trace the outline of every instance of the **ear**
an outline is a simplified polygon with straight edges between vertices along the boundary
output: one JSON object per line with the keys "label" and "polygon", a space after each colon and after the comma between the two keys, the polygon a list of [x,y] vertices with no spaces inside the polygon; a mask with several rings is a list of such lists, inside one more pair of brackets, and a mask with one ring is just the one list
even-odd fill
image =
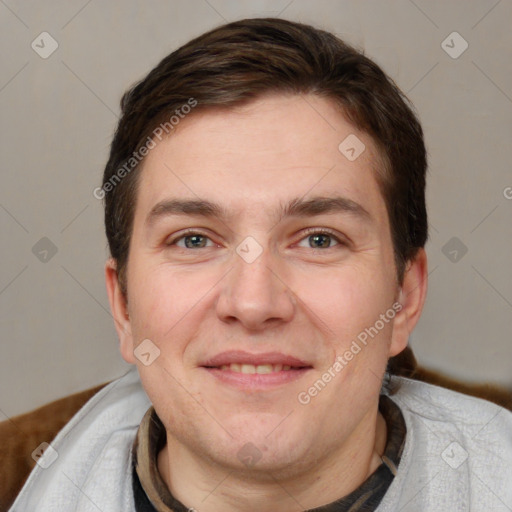
{"label": "ear", "polygon": [[128,312],[126,299],[122,292],[118,278],[116,261],[112,258],[106,261],[105,270],[105,275],[107,292],[114,321],[120,344],[120,351],[122,356],[125,361],[131,364],[135,364],[133,340],[130,320]]}
{"label": "ear", "polygon": [[389,357],[395,356],[404,350],[408,343],[409,337],[416,325],[421,315],[426,298],[427,288],[428,284],[427,261],[426,253],[424,249],[420,248],[415,258],[409,261],[404,276],[403,283],[398,300],[401,306],[401,308],[394,318],[393,329],[390,348]]}

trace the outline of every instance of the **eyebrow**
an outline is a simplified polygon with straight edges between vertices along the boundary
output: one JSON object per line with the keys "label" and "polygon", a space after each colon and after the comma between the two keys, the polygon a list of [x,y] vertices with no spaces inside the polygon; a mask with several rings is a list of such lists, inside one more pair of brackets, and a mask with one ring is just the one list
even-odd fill
{"label": "eyebrow", "polygon": [[[277,213],[278,221],[288,217],[303,217],[316,216],[324,214],[341,213],[349,214],[367,223],[372,223],[374,219],[370,213],[360,204],[348,198],[339,196],[333,197],[324,197],[320,196],[305,200],[301,198],[294,198],[285,205],[280,207]],[[174,215],[185,216],[183,215],[199,216],[210,218],[216,217],[222,219],[230,218],[229,212],[220,204],[201,199],[166,199],[156,204],[151,210],[146,218],[146,224],[151,225],[160,218]]]}

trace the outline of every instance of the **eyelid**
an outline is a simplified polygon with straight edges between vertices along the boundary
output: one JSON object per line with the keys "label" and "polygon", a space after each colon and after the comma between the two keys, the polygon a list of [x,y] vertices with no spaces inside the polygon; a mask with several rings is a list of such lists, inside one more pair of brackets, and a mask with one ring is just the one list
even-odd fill
{"label": "eyelid", "polygon": [[[348,245],[349,241],[345,237],[341,236],[335,231],[329,228],[321,227],[311,227],[301,231],[301,238],[299,238],[298,242],[313,234],[325,234],[334,238],[338,245]],[[188,236],[199,235],[209,239],[215,244],[216,243],[209,234],[209,233],[200,228],[187,228],[171,238],[168,242],[166,238],[165,245],[168,246],[174,245],[180,240]],[[320,249],[325,251],[336,246],[325,249]]]}
{"label": "eyelid", "polygon": [[[305,238],[314,234],[325,234],[330,236],[336,240],[339,245],[345,245],[345,246],[349,244],[349,240],[345,237],[339,234],[335,231],[329,228],[319,227],[312,227],[308,228],[301,232],[301,237],[299,240],[299,242]],[[327,248],[328,249],[332,248],[335,246]],[[321,250],[326,250],[325,248]]]}
{"label": "eyelid", "polygon": [[209,239],[215,243],[210,234],[200,228],[188,228],[181,231],[176,234],[172,235],[172,237],[166,237],[164,241],[164,245],[169,246],[174,245],[180,240],[185,237],[195,235],[199,235]]}

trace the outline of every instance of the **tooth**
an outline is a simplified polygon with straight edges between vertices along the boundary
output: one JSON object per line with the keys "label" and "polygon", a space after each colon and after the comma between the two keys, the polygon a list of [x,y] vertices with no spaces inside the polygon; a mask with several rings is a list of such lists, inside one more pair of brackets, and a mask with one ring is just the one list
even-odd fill
{"label": "tooth", "polygon": [[264,364],[266,365],[258,365],[256,368],[256,373],[261,374],[266,374],[271,373],[275,370],[273,370],[273,366],[269,364]]}
{"label": "tooth", "polygon": [[223,365],[217,367],[221,370],[230,370],[234,372],[249,374],[266,374],[283,371],[284,370],[290,370],[291,366],[287,365],[277,364],[274,365],[270,364],[253,365],[249,364],[232,363]]}

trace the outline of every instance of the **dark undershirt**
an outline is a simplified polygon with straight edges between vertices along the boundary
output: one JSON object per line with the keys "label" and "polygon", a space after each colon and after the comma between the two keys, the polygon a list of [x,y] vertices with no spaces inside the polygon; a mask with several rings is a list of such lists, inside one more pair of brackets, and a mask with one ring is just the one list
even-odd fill
{"label": "dark undershirt", "polygon": [[[139,427],[132,449],[132,458],[133,464],[132,479],[135,507],[137,512],[189,512],[195,509],[187,507],[173,497],[158,471],[157,460],[158,454],[165,445],[166,439],[165,429],[152,405],[147,411]],[[386,422],[387,428],[387,440],[382,463],[360,486],[348,495],[327,505],[311,509],[306,512],[371,512],[375,511],[388,489],[393,479],[399,464],[405,442],[406,428],[403,416],[398,406],[386,395],[380,395],[379,409]]]}

